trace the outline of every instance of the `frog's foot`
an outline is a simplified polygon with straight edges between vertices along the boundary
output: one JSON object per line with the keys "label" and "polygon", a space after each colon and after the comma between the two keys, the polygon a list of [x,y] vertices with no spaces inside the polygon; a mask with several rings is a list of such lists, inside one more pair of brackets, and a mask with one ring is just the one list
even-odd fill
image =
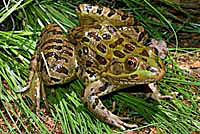
{"label": "frog's foot", "polygon": [[[129,128],[139,127],[137,125],[133,124],[129,124],[122,121],[123,117],[118,117],[120,116],[115,115],[104,106],[102,102],[99,98],[99,94],[98,94],[100,90],[99,90],[102,86],[106,86],[100,81],[96,81],[89,85],[85,90],[84,95],[82,99],[87,106],[89,110],[95,114],[99,119],[107,123],[122,129],[125,130],[126,127]],[[107,88],[109,88],[108,86]]]}
{"label": "frog's foot", "polygon": [[103,121],[107,123],[122,129],[123,130],[125,130],[125,127],[129,128],[133,128],[138,127],[137,125],[133,124],[129,124],[122,121],[122,120],[126,119],[125,120],[129,119],[126,117],[120,117],[116,115],[115,115],[105,107],[101,101],[98,96],[90,96],[86,97],[89,98],[84,102],[88,105],[87,106],[91,112],[95,113],[98,118]]}

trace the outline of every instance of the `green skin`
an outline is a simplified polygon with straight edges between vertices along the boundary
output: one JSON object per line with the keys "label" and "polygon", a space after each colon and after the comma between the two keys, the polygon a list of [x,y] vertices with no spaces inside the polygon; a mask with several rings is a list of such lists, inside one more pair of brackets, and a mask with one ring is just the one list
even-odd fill
{"label": "green skin", "polygon": [[136,127],[138,126],[134,124],[128,124],[122,121],[122,118],[115,115],[104,106],[99,97],[120,89],[141,84],[147,84],[151,90],[146,95],[157,100],[166,96],[161,96],[154,83],[162,78],[165,72],[164,66],[159,56],[155,54],[152,48],[144,46],[143,44],[146,40],[148,38],[144,31],[143,27],[138,25],[134,26],[134,22],[133,17],[120,11],[104,7],[96,6],[91,6],[87,4],[81,4],[77,9],[77,13],[80,19],[80,26],[72,31],[67,35],[63,34],[61,28],[55,24],[48,25],[41,35],[41,37],[38,43],[36,52],[31,61],[28,86],[22,89],[32,100],[36,102],[36,112],[39,112],[40,108],[40,102],[41,96],[44,100],[46,98],[44,89],[44,85],[48,85],[63,84],[77,78],[83,80],[85,87],[84,93],[82,99],[90,111],[94,113],[100,119],[110,124],[122,129]]}

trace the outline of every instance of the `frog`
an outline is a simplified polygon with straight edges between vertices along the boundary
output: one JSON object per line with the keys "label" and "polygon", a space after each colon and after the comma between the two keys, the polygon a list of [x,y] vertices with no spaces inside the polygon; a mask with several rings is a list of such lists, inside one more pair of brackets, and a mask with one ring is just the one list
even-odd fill
{"label": "frog", "polygon": [[[36,103],[36,111],[40,111],[40,100],[42,99],[46,100],[45,86],[69,83],[71,81],[75,79],[80,79],[84,84],[84,90],[81,99],[90,112],[94,113],[99,119],[109,124],[122,129],[138,127],[137,124],[130,124],[123,121],[124,118],[113,114],[102,102],[101,97],[113,92],[125,89],[129,87],[133,88],[137,85],[147,85],[150,89],[148,93],[145,93],[147,96],[159,101],[160,99],[167,97],[161,95],[155,83],[160,80],[165,74],[165,67],[159,55],[164,55],[166,49],[159,50],[157,45],[166,46],[164,41],[160,42],[155,40],[150,41],[147,33],[141,24],[135,21],[133,16],[120,10],[98,5],[84,4],[80,4],[76,10],[81,25],[71,30],[66,35],[58,24],[50,24],[44,29],[36,46],[36,51],[31,60],[29,78],[27,86],[22,89],[21,92],[25,92],[26,95],[30,97],[32,101]],[[149,44],[148,46],[144,44]]]}

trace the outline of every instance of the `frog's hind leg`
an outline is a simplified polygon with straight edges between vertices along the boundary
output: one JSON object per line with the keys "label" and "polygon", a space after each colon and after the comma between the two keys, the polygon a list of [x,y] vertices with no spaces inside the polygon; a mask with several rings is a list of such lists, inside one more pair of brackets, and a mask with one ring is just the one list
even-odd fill
{"label": "frog's hind leg", "polygon": [[40,107],[40,98],[41,94],[40,96],[41,90],[41,80],[40,75],[37,69],[38,65],[38,56],[36,55],[37,56],[33,56],[31,62],[30,66],[30,70],[28,82],[27,86],[23,88],[19,91],[16,92],[20,92],[25,96],[29,97],[33,103],[33,106],[36,107],[36,111],[38,114]]}
{"label": "frog's hind leg", "polygon": [[121,120],[122,118],[115,115],[104,106],[102,102],[99,98],[101,95],[105,95],[105,93],[103,94],[97,94],[100,93],[103,88],[103,90],[107,90],[115,87],[111,86],[110,87],[107,83],[105,84],[99,80],[92,83],[88,86],[86,87],[83,98],[82,98],[84,102],[87,106],[90,111],[96,114],[97,117],[101,120],[109,124],[113,125],[122,129],[125,130],[125,127],[132,128],[137,127],[137,125],[131,124],[126,123]]}

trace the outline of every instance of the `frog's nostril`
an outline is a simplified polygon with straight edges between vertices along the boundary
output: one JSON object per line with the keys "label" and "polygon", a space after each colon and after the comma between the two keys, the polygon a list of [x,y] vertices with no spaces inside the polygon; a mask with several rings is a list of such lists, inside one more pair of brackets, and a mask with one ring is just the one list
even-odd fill
{"label": "frog's nostril", "polygon": [[148,68],[147,66],[147,70],[152,72],[153,73],[157,73],[158,71],[158,69],[154,67],[149,66]]}

